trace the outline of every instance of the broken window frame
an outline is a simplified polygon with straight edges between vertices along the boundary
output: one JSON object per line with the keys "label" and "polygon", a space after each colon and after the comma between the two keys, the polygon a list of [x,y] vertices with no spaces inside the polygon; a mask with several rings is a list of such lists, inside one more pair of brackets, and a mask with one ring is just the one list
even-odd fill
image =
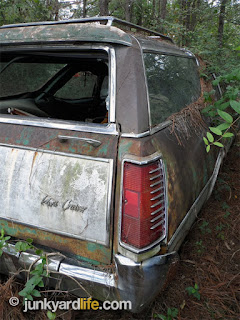
{"label": "broken window frame", "polygon": [[[116,58],[115,49],[110,45],[106,46],[88,45],[82,45],[76,48],[76,46],[63,46],[45,47],[44,52],[58,51],[63,53],[67,55],[67,53],[72,52],[77,54],[83,53],[87,51],[97,51],[101,50],[106,52],[108,57],[108,76],[109,100],[108,123],[104,124],[70,120],[63,120],[54,118],[36,117],[27,117],[19,115],[15,116],[10,114],[0,114],[0,123],[7,123],[18,124],[42,127],[64,129],[76,131],[111,134],[118,134],[116,123]],[[8,52],[12,53],[17,52],[21,55],[21,51],[24,52],[40,52],[42,48],[36,47],[23,47],[19,46],[17,47],[12,47],[7,49],[4,49],[4,53]]]}

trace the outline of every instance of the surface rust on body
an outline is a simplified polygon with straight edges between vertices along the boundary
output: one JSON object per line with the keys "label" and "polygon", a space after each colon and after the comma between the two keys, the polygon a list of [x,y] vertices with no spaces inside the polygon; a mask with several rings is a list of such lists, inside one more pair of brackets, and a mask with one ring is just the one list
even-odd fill
{"label": "surface rust on body", "polygon": [[39,244],[39,245],[50,248],[52,252],[61,252],[67,256],[72,255],[76,258],[80,260],[89,262],[90,264],[109,263],[109,254],[107,248],[99,244],[89,242],[61,235],[54,234],[50,232],[45,231],[27,226],[14,222],[0,219],[0,227],[4,229],[7,234],[18,239],[32,239],[35,245]]}

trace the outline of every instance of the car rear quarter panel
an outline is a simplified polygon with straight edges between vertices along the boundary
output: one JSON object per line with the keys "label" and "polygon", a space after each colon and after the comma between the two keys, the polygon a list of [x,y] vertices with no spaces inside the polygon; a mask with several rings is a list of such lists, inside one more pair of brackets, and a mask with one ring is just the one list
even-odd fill
{"label": "car rear quarter panel", "polygon": [[[188,139],[182,138],[182,145],[179,146],[178,139],[172,131],[171,125],[154,134],[146,137],[138,138],[121,138],[119,143],[118,164],[118,173],[120,173],[122,160],[129,155],[134,155],[140,158],[149,156],[157,152],[161,155],[165,165],[166,171],[167,197],[168,201],[167,207],[168,219],[168,231],[167,240],[169,241],[187,213],[212,175],[218,153],[214,148],[207,154],[202,137],[205,131],[198,133],[192,131],[191,135]],[[121,174],[118,174],[116,186],[117,189],[116,208],[120,208],[121,199],[118,197],[121,189]],[[117,240],[117,236],[115,231],[115,244]],[[117,221],[115,227],[117,232]],[[122,214],[119,211],[119,216]],[[162,250],[165,250],[163,245]]]}

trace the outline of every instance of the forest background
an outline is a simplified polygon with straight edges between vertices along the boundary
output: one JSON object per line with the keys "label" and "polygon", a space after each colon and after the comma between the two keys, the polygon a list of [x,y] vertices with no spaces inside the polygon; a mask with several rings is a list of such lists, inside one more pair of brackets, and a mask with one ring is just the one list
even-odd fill
{"label": "forest background", "polygon": [[59,20],[94,16],[101,15],[111,15],[160,32],[169,36],[179,45],[188,48],[208,62],[209,71],[223,75],[230,72],[240,65],[240,59],[238,54],[240,46],[240,0],[220,0],[216,1],[208,0],[0,0],[0,25],[34,21],[38,21]]}

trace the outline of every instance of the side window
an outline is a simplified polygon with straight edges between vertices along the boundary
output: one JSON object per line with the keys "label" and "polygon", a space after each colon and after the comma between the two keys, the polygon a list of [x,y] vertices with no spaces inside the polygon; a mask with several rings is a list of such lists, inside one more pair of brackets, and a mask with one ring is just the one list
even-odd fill
{"label": "side window", "polygon": [[152,125],[156,125],[164,121],[172,114],[178,112],[184,107],[197,100],[201,92],[200,81],[196,64],[195,59],[186,57],[151,53],[144,53],[144,58],[149,94],[150,110]]}
{"label": "side window", "polygon": [[92,74],[91,72],[85,71],[80,71],[73,75],[73,77],[61,88],[55,93],[55,97],[57,98],[66,99],[76,99],[91,98],[93,95],[94,87],[97,81],[97,75]]}

